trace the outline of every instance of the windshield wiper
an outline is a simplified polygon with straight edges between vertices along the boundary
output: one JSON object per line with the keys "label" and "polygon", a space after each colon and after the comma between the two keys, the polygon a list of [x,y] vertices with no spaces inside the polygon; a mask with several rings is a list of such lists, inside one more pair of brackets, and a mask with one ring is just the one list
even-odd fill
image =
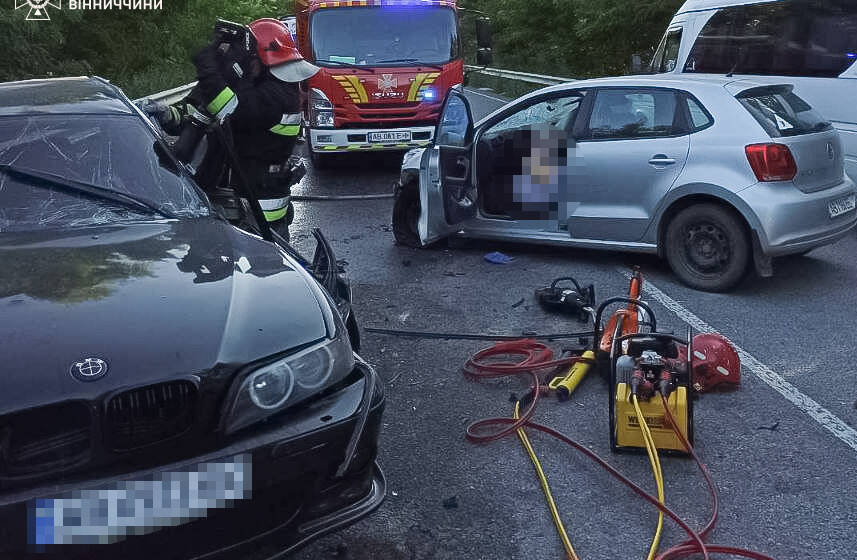
{"label": "windshield wiper", "polygon": [[414,58],[406,58],[404,59],[394,59],[378,61],[377,64],[394,63],[407,63],[434,68],[439,70],[443,70],[443,66],[434,63],[430,63],[422,62],[418,59]]}
{"label": "windshield wiper", "polygon": [[318,60],[317,62],[323,66],[329,64],[337,65],[362,70],[370,73],[373,71],[365,66],[347,62],[327,60]]}
{"label": "windshield wiper", "polygon": [[157,214],[169,218],[176,218],[170,213],[165,211],[149,201],[102,187],[59,176],[54,174],[31,169],[18,167],[8,164],[0,164],[0,171],[12,176],[16,176],[31,181],[48,183],[52,186],[61,188],[95,198],[109,201],[146,214]]}

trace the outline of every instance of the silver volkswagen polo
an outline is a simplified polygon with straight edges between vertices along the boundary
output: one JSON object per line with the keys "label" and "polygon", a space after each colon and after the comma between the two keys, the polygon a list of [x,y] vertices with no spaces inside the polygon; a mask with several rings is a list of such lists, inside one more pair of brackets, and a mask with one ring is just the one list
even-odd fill
{"label": "silver volkswagen polo", "polygon": [[577,81],[536,91],[512,102],[474,124],[467,99],[459,91],[449,94],[433,146],[405,154],[393,215],[394,234],[399,243],[420,248],[449,236],[652,253],[666,258],[677,276],[689,286],[706,291],[724,291],[736,285],[753,266],[760,275],[772,275],[772,257],[806,252],[839,239],[857,223],[854,183],[845,176],[842,145],[836,130],[786,85],[768,85],[725,77],[627,77]]}

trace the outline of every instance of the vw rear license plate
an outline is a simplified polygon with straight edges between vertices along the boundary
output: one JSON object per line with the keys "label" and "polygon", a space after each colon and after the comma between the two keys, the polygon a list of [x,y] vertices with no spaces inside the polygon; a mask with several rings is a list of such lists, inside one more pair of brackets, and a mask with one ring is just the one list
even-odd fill
{"label": "vw rear license plate", "polygon": [[857,196],[852,195],[833,201],[829,203],[829,213],[831,218],[834,218],[855,209],[857,206]]}
{"label": "vw rear license plate", "polygon": [[368,141],[372,143],[387,143],[410,142],[412,137],[410,131],[384,131],[382,132],[370,132],[368,135]]}
{"label": "vw rear license plate", "polygon": [[115,481],[98,488],[72,491],[54,498],[38,499],[31,501],[28,508],[30,544],[38,546],[52,545],[111,544],[131,536],[148,534],[163,528],[184,524],[206,516],[211,509],[231,507],[236,500],[251,500],[251,455],[239,455],[233,457],[196,465],[184,470],[157,473],[140,481]]}

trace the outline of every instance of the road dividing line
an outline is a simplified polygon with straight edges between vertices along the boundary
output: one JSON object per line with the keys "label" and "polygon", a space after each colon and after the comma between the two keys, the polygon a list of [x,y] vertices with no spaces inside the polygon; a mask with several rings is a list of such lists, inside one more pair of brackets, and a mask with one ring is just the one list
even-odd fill
{"label": "road dividing line", "polygon": [[[740,358],[742,365],[771,387],[847,445],[857,452],[857,432],[835,415],[810,397],[804,394],[781,376],[730,340]],[[647,280],[642,283],[645,295],[655,300],[692,327],[697,331],[704,332],[722,334],[655,286]],[[618,272],[630,280],[631,274],[624,269],[617,268]]]}
{"label": "road dividing line", "polygon": [[484,93],[484,92],[477,90],[473,88],[466,88],[465,91],[467,93],[476,95],[490,99],[501,103],[502,104],[506,104],[509,100],[504,98],[498,97]]}

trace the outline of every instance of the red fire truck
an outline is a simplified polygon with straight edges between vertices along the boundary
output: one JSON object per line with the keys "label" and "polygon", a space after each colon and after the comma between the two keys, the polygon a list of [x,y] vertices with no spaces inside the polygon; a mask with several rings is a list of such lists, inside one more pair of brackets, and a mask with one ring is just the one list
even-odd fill
{"label": "red fire truck", "polygon": [[306,83],[307,105],[305,110],[308,142],[314,164],[324,166],[331,154],[360,151],[405,150],[430,144],[446,95],[451,88],[462,85],[464,66],[461,54],[457,0],[294,0],[297,43],[304,57],[322,69]]}

